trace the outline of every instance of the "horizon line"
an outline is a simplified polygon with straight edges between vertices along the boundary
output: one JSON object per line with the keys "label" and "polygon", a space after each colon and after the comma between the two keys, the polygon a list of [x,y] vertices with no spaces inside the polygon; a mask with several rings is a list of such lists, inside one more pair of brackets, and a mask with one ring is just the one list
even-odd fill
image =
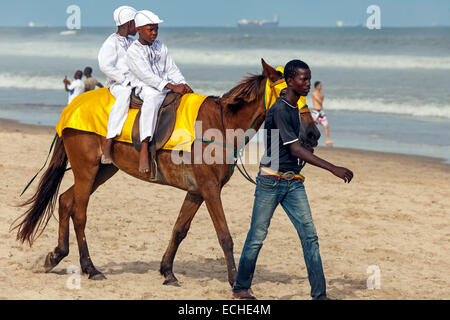
{"label": "horizon line", "polygon": [[[237,25],[213,25],[209,26],[205,25],[168,25],[164,28],[227,28],[236,28],[246,30],[261,30],[285,28],[334,28],[338,29],[347,28],[354,28],[365,27],[364,24],[360,24],[344,25],[340,27],[336,25],[290,25],[271,27],[240,27],[236,24]],[[37,24],[33,26],[25,25],[0,25],[1,28],[5,27],[24,28],[66,28],[66,25],[43,25]],[[450,27],[450,23],[449,25],[427,25],[407,26],[403,26],[385,25],[380,29],[389,28],[429,28]],[[116,28],[116,26],[112,25],[91,25],[80,28]]]}

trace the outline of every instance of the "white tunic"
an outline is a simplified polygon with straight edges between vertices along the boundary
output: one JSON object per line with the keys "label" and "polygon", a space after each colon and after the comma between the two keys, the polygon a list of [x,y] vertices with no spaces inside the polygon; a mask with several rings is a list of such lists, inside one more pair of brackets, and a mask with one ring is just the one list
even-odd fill
{"label": "white tunic", "polygon": [[121,36],[116,33],[109,36],[101,47],[98,57],[100,70],[106,75],[108,79],[107,86],[116,100],[111,109],[108,122],[107,134],[107,138],[113,138],[120,135],[128,114],[129,104],[132,87],[126,85],[130,82],[130,72],[126,60],[127,50],[133,41],[133,39],[129,37],[125,37]]}
{"label": "white tunic", "polygon": [[129,76],[130,73],[126,61],[127,50],[134,40],[130,37],[123,37],[114,32],[104,42],[99,52],[98,58],[100,70],[106,75],[108,79],[107,86],[109,87],[115,84],[126,85],[130,81]]}
{"label": "white tunic", "polygon": [[127,63],[131,73],[130,75],[132,87],[136,87],[136,92],[144,102],[141,109],[140,126],[140,133],[141,141],[148,137],[152,137],[156,126],[157,115],[160,107],[166,95],[170,91],[164,87],[169,83],[176,84],[186,83],[185,79],[169,54],[166,46],[160,40],[155,40],[151,46],[147,45],[143,45],[137,40],[132,43],[127,52]]}
{"label": "white tunic", "polygon": [[161,92],[168,83],[177,84],[186,83],[185,79],[169,54],[167,46],[159,40],[155,40],[151,46],[147,45],[143,45],[136,39],[132,44],[127,52],[127,63],[131,72],[130,77],[132,81],[132,85],[138,87],[149,86]]}
{"label": "white tunic", "polygon": [[66,87],[71,91],[69,91],[68,100],[68,104],[70,104],[73,99],[77,96],[83,93],[85,89],[85,86],[83,81],[79,79],[75,79],[75,80],[71,82],[71,84]]}

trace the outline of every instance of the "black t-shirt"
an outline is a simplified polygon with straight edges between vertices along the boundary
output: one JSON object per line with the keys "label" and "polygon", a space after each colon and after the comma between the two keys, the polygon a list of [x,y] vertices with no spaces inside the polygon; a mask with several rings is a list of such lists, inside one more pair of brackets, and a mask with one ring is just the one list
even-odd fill
{"label": "black t-shirt", "polygon": [[280,97],[276,101],[267,113],[264,128],[265,147],[266,149],[264,155],[261,160],[261,165],[280,172],[294,171],[295,173],[299,173],[301,169],[298,158],[292,155],[289,150],[289,144],[299,140],[300,126],[299,112],[298,107],[290,105],[287,101]]}

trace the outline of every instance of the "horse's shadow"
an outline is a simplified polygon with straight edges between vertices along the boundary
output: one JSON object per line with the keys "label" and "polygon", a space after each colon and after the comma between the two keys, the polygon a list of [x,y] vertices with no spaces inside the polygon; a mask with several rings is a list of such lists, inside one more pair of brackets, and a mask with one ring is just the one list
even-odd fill
{"label": "horse's shadow", "polygon": [[[203,281],[213,280],[214,279],[224,283],[228,283],[226,264],[224,258],[214,259],[207,258],[200,261],[193,260],[183,261],[178,261],[174,266],[174,271],[175,275],[180,274],[188,278],[192,278],[199,279]],[[111,262],[101,266],[98,269],[107,276],[125,274],[129,273],[134,274],[144,274],[150,271],[155,271],[159,272],[160,265],[160,261],[153,261],[149,262],[139,261],[133,261],[131,262]],[[355,279],[335,278],[333,279],[327,279],[327,294],[334,298],[342,299],[354,296],[354,292],[366,289],[366,279]],[[264,265],[257,265],[253,284],[268,282],[275,283],[288,283],[292,281],[308,281],[307,276],[301,277],[296,275],[279,272],[269,269]],[[67,274],[66,270],[60,270],[56,269],[51,272],[56,274],[63,275]],[[292,299],[301,293],[295,293],[290,295],[284,296],[280,299]],[[161,281],[163,280],[161,275]]]}
{"label": "horse's shadow", "polygon": [[[216,259],[207,259],[200,261],[188,260],[190,261],[178,261],[174,266],[174,271],[175,275],[180,274],[188,278],[192,278],[204,280],[212,280],[214,279],[226,283],[228,282],[227,270],[225,260],[224,258]],[[127,273],[140,274],[144,274],[150,271],[159,271],[160,267],[160,261],[142,262],[144,261],[135,261],[133,262],[120,262],[122,263],[111,262],[102,266],[99,266],[99,270],[103,272],[105,276],[122,274]],[[302,281],[307,281],[307,277],[301,277],[271,270],[263,265],[257,265],[255,277],[253,283],[270,282],[289,282],[293,280]]]}

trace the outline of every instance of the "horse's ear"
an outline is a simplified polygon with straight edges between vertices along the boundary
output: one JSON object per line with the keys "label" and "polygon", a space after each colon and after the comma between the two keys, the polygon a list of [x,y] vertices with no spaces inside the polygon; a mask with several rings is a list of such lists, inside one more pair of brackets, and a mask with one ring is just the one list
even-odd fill
{"label": "horse's ear", "polygon": [[264,59],[261,59],[261,61],[263,69],[263,75],[264,75],[270,79],[273,82],[277,81],[280,77],[278,72],[272,67],[265,62]]}

